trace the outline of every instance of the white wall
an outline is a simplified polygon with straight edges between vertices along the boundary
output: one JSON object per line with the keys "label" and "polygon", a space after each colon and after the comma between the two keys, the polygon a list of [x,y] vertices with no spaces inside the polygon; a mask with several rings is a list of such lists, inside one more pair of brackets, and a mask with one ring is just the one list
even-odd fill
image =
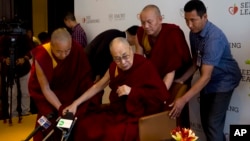
{"label": "white wall", "polygon": [[[231,45],[231,49],[234,56],[238,62],[242,70],[243,77],[239,87],[235,90],[228,110],[225,128],[225,134],[229,134],[229,124],[250,124],[250,118],[249,110],[250,104],[250,66],[245,64],[245,60],[250,59],[250,29],[249,25],[250,21],[250,0],[211,0],[203,2],[206,4],[208,11],[208,19],[221,28],[225,32]],[[158,5],[164,17],[164,22],[174,23],[180,26],[183,30],[186,36],[188,42],[188,35],[189,31],[183,18],[183,8],[187,0],[75,0],[75,11],[76,17],[86,31],[88,39],[88,41],[92,40],[97,34],[107,29],[116,28],[121,30],[125,30],[130,26],[135,24],[140,26],[140,22],[137,18],[137,15],[146,4],[154,4]],[[205,141],[202,131],[201,125],[199,121],[199,102],[195,96],[190,103],[191,122],[192,128],[200,138],[201,141]],[[238,11],[233,11],[233,6],[237,7]]]}

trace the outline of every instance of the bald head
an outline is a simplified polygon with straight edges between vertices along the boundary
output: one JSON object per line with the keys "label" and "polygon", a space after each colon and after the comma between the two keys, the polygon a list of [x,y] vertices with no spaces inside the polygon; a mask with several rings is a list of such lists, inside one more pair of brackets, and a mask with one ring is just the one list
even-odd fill
{"label": "bald head", "polygon": [[130,46],[127,40],[128,39],[126,39],[122,37],[118,37],[116,38],[115,38],[111,41],[110,46],[110,50],[114,50],[116,47],[117,46],[120,44],[121,45],[122,44],[124,45],[122,45],[124,49],[125,48],[130,48]]}
{"label": "bald head", "polygon": [[51,48],[52,52],[55,56],[56,57],[61,60],[65,59],[69,54],[71,49],[72,39],[70,34],[67,30],[63,28],[58,28],[60,29],[57,29],[52,33],[51,38]]}
{"label": "bald head", "polygon": [[149,5],[145,6],[140,14],[140,16],[141,24],[144,30],[147,34],[148,35],[149,35],[156,38],[159,34],[161,30],[162,26],[162,18],[159,8],[155,5]]}
{"label": "bald head", "polygon": [[72,40],[70,33],[64,28],[59,28],[57,29],[52,33],[51,38],[51,44],[53,45],[57,42],[70,42],[71,44]]}
{"label": "bald head", "polygon": [[155,5],[151,4],[146,6],[145,6],[142,11],[142,12],[150,10],[154,11],[154,14],[156,14],[156,16],[161,16],[161,14],[160,9]]}

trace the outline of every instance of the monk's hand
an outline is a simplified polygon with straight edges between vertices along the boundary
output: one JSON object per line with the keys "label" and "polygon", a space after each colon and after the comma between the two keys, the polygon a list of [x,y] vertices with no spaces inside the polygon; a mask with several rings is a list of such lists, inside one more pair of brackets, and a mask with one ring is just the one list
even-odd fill
{"label": "monk's hand", "polygon": [[73,113],[74,116],[77,110],[77,105],[73,103],[72,104],[63,109],[63,115],[66,115],[67,112],[69,112]]}
{"label": "monk's hand", "polygon": [[168,106],[173,107],[171,111],[169,113],[170,118],[174,119],[180,116],[181,112],[183,108],[186,103],[184,99],[182,98],[183,97],[179,98]]}
{"label": "monk's hand", "polygon": [[119,86],[117,89],[116,93],[117,93],[119,97],[125,95],[129,95],[130,91],[131,91],[131,87],[130,87],[126,85],[121,85],[123,86]]}

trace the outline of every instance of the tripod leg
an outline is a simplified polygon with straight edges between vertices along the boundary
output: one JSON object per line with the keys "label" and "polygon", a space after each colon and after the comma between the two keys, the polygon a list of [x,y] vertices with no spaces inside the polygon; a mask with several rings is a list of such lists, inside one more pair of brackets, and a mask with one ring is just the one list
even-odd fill
{"label": "tripod leg", "polygon": [[1,93],[2,91],[2,98],[1,96],[2,100],[2,108],[3,122],[6,123],[7,123],[7,119],[9,118],[9,111],[8,96],[8,89],[6,83],[6,75],[2,74],[1,75],[1,80],[2,88]]}
{"label": "tripod leg", "polygon": [[9,117],[9,124],[12,125],[12,86],[10,86],[10,101],[9,108],[10,106],[10,111],[9,114],[10,112]]}

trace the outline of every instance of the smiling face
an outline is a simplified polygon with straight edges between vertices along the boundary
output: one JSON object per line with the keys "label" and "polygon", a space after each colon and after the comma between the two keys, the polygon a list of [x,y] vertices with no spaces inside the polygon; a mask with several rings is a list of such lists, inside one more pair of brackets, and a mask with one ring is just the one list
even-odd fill
{"label": "smiling face", "polygon": [[141,11],[140,16],[141,24],[143,28],[147,34],[153,36],[153,37],[157,37],[159,33],[161,30],[162,22],[162,18],[161,16],[158,8],[154,6],[151,6],[144,8],[142,12]]}
{"label": "smiling face", "polygon": [[110,51],[114,61],[121,70],[125,71],[131,68],[133,64],[133,58],[134,56],[133,51],[129,44],[125,38],[117,37],[119,38],[115,38],[111,43],[110,47]]}

